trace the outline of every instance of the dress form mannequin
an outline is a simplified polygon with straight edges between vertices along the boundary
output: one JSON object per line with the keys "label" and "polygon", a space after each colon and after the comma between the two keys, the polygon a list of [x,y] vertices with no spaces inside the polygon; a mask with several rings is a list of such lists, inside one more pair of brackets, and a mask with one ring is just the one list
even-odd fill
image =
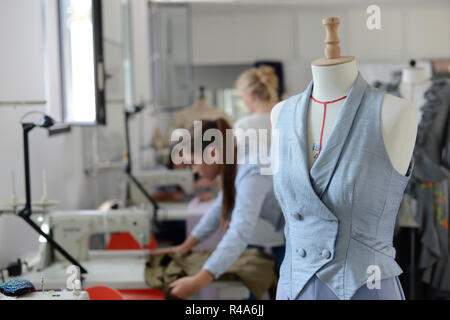
{"label": "dress form mannequin", "polygon": [[[339,39],[337,35],[337,28],[340,22],[339,18],[327,18],[322,21],[327,31],[325,55],[327,57],[312,62],[312,71],[314,84],[313,97],[322,102],[340,99],[348,95],[358,75],[357,65],[354,57],[340,57]],[[382,105],[381,121],[384,144],[393,166],[399,173],[406,175],[411,160],[416,138],[418,121],[416,107],[406,100],[390,95],[385,95]],[[313,146],[318,146],[322,135],[322,146],[325,144],[334,126],[341,107],[345,104],[345,100],[328,104],[326,117],[324,122],[324,105],[311,99],[308,114],[308,141],[310,165],[311,169],[318,151]],[[274,107],[271,117],[272,127],[276,128],[277,120],[285,100]]]}
{"label": "dress form mannequin", "polygon": [[175,117],[171,131],[172,133],[174,129],[183,128],[188,130],[194,125],[194,121],[198,121],[215,120],[221,118],[223,118],[228,121],[231,126],[233,123],[232,119],[222,110],[212,106],[209,104],[205,96],[205,89],[202,85],[200,88],[200,94],[194,106],[184,109],[178,112]]}
{"label": "dress form mannequin", "polygon": [[403,70],[401,82],[399,86],[399,92],[401,96],[408,100],[415,105],[418,111],[418,119],[420,120],[422,117],[422,111],[419,109],[425,104],[426,100],[424,96],[425,92],[431,87],[432,81],[428,77],[424,68],[415,66],[415,60],[410,62],[411,67]]}
{"label": "dress form mannequin", "polygon": [[[316,100],[324,102],[331,101],[347,96],[358,75],[358,71],[356,61],[355,60],[338,65],[325,67],[312,64],[312,72],[314,81],[313,96]],[[324,105],[311,99],[309,107],[308,118],[308,145],[310,150],[309,155],[310,169],[318,156],[318,149],[320,146],[320,139],[322,135],[322,129],[324,114]],[[326,116],[324,125],[322,146],[324,145],[332,131],[334,124],[346,99],[336,102],[327,104]]]}

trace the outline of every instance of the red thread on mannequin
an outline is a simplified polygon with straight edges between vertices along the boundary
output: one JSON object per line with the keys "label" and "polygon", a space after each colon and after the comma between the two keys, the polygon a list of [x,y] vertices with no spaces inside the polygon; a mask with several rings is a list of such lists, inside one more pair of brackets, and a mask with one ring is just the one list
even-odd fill
{"label": "red thread on mannequin", "polygon": [[327,106],[329,104],[335,103],[343,100],[347,98],[347,96],[345,96],[341,98],[335,100],[323,102],[316,99],[311,95],[311,98],[314,102],[325,105],[324,106],[324,112],[322,128],[321,133],[319,149],[318,155],[319,157],[322,150],[322,147],[323,137],[325,122],[326,118]]}

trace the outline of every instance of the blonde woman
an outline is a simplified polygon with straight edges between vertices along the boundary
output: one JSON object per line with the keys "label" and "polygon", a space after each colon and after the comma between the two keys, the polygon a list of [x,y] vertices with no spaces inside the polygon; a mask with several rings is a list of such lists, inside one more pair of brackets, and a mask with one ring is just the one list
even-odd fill
{"label": "blonde woman", "polygon": [[266,130],[267,134],[267,142],[269,147],[271,143],[271,133],[270,114],[275,104],[279,102],[278,90],[279,80],[273,68],[269,66],[263,65],[258,68],[251,68],[240,75],[236,83],[236,86],[243,101],[251,114],[238,120],[234,125],[234,129],[241,129],[245,131],[249,129]]}
{"label": "blonde woman", "polygon": [[[237,80],[236,86],[240,95],[251,114],[238,120],[233,127],[236,138],[237,146],[245,147],[247,152],[256,152],[260,143],[260,139],[264,139],[267,144],[266,151],[270,151],[271,141],[271,122],[270,117],[272,109],[279,101],[278,90],[279,80],[273,68],[266,65],[262,65],[259,67],[250,69],[241,74]],[[278,273],[285,253],[285,238],[282,230],[276,231],[263,221],[259,221],[255,228],[255,232],[256,242],[260,245],[254,245],[251,247],[270,247],[273,253],[276,257],[276,267]],[[253,143],[247,146],[250,141],[248,130],[255,130],[257,140]],[[237,132],[241,129],[241,135]],[[262,131],[266,134],[261,135]]]}

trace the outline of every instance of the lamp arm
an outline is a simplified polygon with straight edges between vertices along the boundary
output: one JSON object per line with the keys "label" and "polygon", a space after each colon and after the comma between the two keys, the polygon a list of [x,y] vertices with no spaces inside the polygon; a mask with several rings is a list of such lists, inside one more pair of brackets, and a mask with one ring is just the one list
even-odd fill
{"label": "lamp arm", "polygon": [[69,261],[80,268],[80,272],[83,274],[87,273],[87,270],[62,247],[49,235],[42,230],[31,218],[32,213],[31,190],[30,174],[29,151],[29,141],[28,137],[30,131],[36,127],[36,125],[32,123],[22,123],[23,130],[24,144],[24,160],[25,180],[26,202],[25,208],[17,214],[37,232],[45,238],[52,246],[55,249],[59,252]]}
{"label": "lamp arm", "polygon": [[30,217],[32,213],[31,192],[30,172],[29,155],[29,133],[32,129],[36,127],[36,125],[32,123],[23,123],[22,125],[23,129],[24,159],[25,180],[25,184],[26,202],[25,207],[20,214],[23,217]]}
{"label": "lamp arm", "polygon": [[[133,114],[136,114],[143,110],[141,108],[137,108],[135,112],[133,113],[125,111],[125,131],[126,143],[127,163],[125,167],[125,172],[130,179],[144,196],[151,204],[153,207],[153,219],[156,224],[157,222],[157,213],[159,209],[159,206],[152,196],[145,189],[142,185],[132,173],[131,147],[130,143],[129,120]],[[127,200],[129,200],[129,192],[127,192]]]}

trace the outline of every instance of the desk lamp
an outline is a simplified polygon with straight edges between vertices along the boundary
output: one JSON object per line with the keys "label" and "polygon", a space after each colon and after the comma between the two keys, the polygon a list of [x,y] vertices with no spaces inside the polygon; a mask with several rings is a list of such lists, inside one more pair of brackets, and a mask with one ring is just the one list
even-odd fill
{"label": "desk lamp", "polygon": [[[129,125],[129,121],[132,116],[137,114],[143,110],[143,106],[135,106],[133,111],[125,111],[125,125],[126,147],[126,157],[127,163],[125,167],[125,172],[126,174],[148,201],[149,201],[153,208],[154,213],[153,216],[153,223],[157,226],[158,224],[157,215],[159,208],[158,204],[138,180],[132,173],[132,164],[131,153],[130,138]],[[127,199],[128,201],[130,196],[128,190],[127,192]]]}
{"label": "desk lamp", "polygon": [[[25,114],[22,118],[21,122],[23,130],[24,146],[24,158],[25,180],[26,204],[24,209],[20,211],[18,215],[26,221],[33,229],[47,240],[52,246],[55,249],[69,261],[80,268],[80,272],[83,274],[87,273],[87,270],[81,266],[81,264],[77,261],[63,248],[48,234],[41,229],[31,218],[32,214],[31,189],[30,176],[29,151],[29,141],[28,137],[30,131],[37,127],[49,130],[56,122],[49,116],[39,111],[32,111],[32,112]],[[24,118],[31,114],[37,114],[35,113],[43,115],[43,118],[37,123],[27,122],[23,122]]]}

